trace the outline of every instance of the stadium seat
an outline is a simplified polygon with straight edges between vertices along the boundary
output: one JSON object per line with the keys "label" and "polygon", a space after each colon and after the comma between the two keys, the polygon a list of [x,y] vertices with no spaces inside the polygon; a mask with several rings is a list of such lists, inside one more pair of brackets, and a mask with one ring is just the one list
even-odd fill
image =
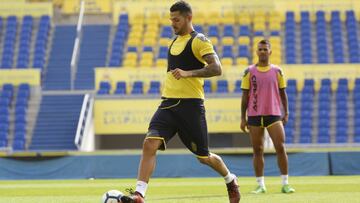
{"label": "stadium seat", "polygon": [[101,95],[108,94],[109,94],[111,89],[111,85],[110,83],[106,81],[102,81],[101,83],[100,81],[99,90],[98,89],[97,94]]}
{"label": "stadium seat", "polygon": [[150,83],[150,87],[148,91],[148,94],[160,94],[160,82],[158,81],[151,81]]}
{"label": "stadium seat", "polygon": [[141,81],[135,81],[133,84],[131,92],[131,94],[143,94],[144,90],[143,92],[143,82]]}
{"label": "stadium seat", "polygon": [[125,95],[127,91],[126,90],[126,82],[124,81],[119,81],[118,83],[117,81],[116,88],[114,94]]}
{"label": "stadium seat", "polygon": [[241,80],[236,80],[235,83],[235,87],[234,92],[237,93],[242,93],[241,84],[242,83]]}
{"label": "stadium seat", "polygon": [[300,143],[312,143],[312,129],[307,127],[302,127],[300,131]]}
{"label": "stadium seat", "polygon": [[330,129],[326,127],[322,127],[318,129],[318,138],[317,142],[320,143],[330,143]]}
{"label": "stadium seat", "polygon": [[216,92],[219,93],[228,93],[229,91],[228,85],[228,81],[226,80],[218,80],[217,83],[217,88]]}
{"label": "stadium seat", "polygon": [[203,86],[205,94],[206,93],[211,93],[212,92],[211,81],[209,80],[204,80],[204,86]]}

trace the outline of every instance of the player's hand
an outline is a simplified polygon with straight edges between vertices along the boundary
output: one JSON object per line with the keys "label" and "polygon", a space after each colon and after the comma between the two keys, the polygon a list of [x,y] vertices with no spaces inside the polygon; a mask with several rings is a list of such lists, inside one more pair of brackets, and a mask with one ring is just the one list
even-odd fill
{"label": "player's hand", "polygon": [[248,124],[246,119],[242,119],[240,125],[241,130],[244,132],[249,132],[245,129],[248,128]]}
{"label": "player's hand", "polygon": [[172,74],[175,78],[176,79],[178,80],[182,78],[186,78],[191,76],[191,72],[182,70],[182,69],[177,68],[173,70],[171,70]]}
{"label": "player's hand", "polygon": [[286,124],[288,121],[288,116],[289,116],[287,112],[282,119],[283,125],[287,125]]}

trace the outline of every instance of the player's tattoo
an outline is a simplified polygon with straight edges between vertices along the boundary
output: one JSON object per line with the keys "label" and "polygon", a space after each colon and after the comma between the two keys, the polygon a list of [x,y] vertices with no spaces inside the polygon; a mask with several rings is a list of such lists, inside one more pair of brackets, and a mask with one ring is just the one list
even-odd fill
{"label": "player's tattoo", "polygon": [[204,56],[203,57],[203,58],[206,62],[208,65],[205,67],[201,69],[197,70],[192,70],[192,72],[191,76],[194,77],[211,77],[219,75],[221,75],[222,70],[221,69],[221,65],[218,56],[215,54],[208,54]]}

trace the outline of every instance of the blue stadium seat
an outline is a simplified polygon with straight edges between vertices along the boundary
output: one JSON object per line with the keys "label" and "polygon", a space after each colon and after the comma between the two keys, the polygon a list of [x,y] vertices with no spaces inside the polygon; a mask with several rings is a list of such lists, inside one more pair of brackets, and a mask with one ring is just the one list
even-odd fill
{"label": "blue stadium seat", "polygon": [[131,91],[131,94],[142,94],[144,93],[143,88],[143,82],[141,81],[136,81],[133,83],[133,87]]}
{"label": "blue stadium seat", "polygon": [[348,134],[347,129],[348,131],[347,127],[337,127],[336,130],[336,143],[347,143],[348,141]]}
{"label": "blue stadium seat", "polygon": [[327,117],[325,116],[319,117],[318,126],[318,128],[330,128],[330,124],[331,120],[330,121],[329,112]]}
{"label": "blue stadium seat", "polygon": [[222,57],[228,57],[232,58],[234,57],[232,49],[233,47],[229,45],[225,45],[224,47],[223,45]]}
{"label": "blue stadium seat", "polygon": [[319,127],[318,134],[318,143],[330,143],[330,129],[326,127],[321,127],[320,129]]}
{"label": "blue stadium seat", "polygon": [[311,128],[303,127],[302,129],[301,127],[300,134],[300,143],[312,143],[312,130]]}
{"label": "blue stadium seat", "polygon": [[235,83],[235,87],[234,92],[237,93],[242,93],[241,85],[242,81],[240,80],[236,80]]}
{"label": "blue stadium seat", "polygon": [[211,85],[211,81],[209,80],[204,80],[204,85],[203,89],[204,87],[204,92],[207,93],[211,93],[212,91]]}
{"label": "blue stadium seat", "polygon": [[234,32],[234,28],[233,25],[224,25],[223,36],[226,37],[226,36],[233,37],[235,36]]}
{"label": "blue stadium seat", "polygon": [[143,52],[152,52],[153,51],[153,47],[149,46],[144,46],[143,48]]}
{"label": "blue stadium seat", "polygon": [[0,97],[0,106],[7,107],[11,106],[10,105],[10,101],[11,102],[10,98]]}
{"label": "blue stadium seat", "polygon": [[0,123],[0,132],[4,132],[8,133],[9,129],[9,123]]}
{"label": "blue stadium seat", "polygon": [[172,36],[172,30],[171,26],[163,26],[162,28],[161,35],[160,33],[161,38],[171,38]]}
{"label": "blue stadium seat", "polygon": [[291,128],[285,128],[285,141],[287,144],[294,143],[294,130]]}
{"label": "blue stadium seat", "polygon": [[111,89],[111,84],[109,82],[105,81],[101,81],[100,83],[99,90],[98,89],[97,94],[103,95],[105,94],[109,94]]}
{"label": "blue stadium seat", "polygon": [[128,52],[137,52],[137,47],[133,46],[129,46],[128,48]]}
{"label": "blue stadium seat", "polygon": [[312,120],[309,118],[301,117],[300,127],[303,128],[312,128]]}
{"label": "blue stadium seat", "polygon": [[14,151],[20,151],[25,149],[25,141],[23,140],[14,140],[13,145],[12,147]]}
{"label": "blue stadium seat", "polygon": [[250,36],[250,31],[249,26],[245,25],[241,25],[240,24],[239,31],[238,35],[241,36]]}
{"label": "blue stadium seat", "polygon": [[215,92],[220,93],[227,93],[229,92],[228,85],[228,81],[226,80],[218,80],[217,83],[217,91]]}
{"label": "blue stadium seat", "polygon": [[238,57],[249,57],[249,50],[248,46],[244,45],[239,45],[238,48]]}
{"label": "blue stadium seat", "polygon": [[219,33],[218,26],[216,25],[209,25],[208,30],[208,36],[211,37],[219,37]]}
{"label": "blue stadium seat", "polygon": [[126,82],[124,81],[121,81],[117,82],[115,93],[115,94],[124,95],[126,94]]}
{"label": "blue stadium seat", "polygon": [[158,81],[151,81],[150,83],[150,87],[148,91],[148,94],[160,94],[160,82]]}

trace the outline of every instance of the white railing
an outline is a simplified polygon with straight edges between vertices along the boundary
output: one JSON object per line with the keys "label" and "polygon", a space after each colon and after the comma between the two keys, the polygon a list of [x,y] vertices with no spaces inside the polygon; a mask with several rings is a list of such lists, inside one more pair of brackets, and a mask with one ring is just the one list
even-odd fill
{"label": "white railing", "polygon": [[87,93],[84,97],[83,103],[82,106],[80,113],[79,119],[77,127],[76,134],[74,142],[78,149],[79,150],[81,149],[83,142],[83,140],[87,137],[85,136],[90,136],[88,132],[89,132],[89,128],[92,120],[92,112],[94,101],[94,99],[88,94]]}
{"label": "white railing", "polygon": [[85,1],[83,0],[80,3],[80,9],[78,21],[77,26],[77,30],[76,37],[73,50],[71,62],[71,81],[70,79],[71,90],[74,90],[75,76],[76,76],[77,62],[78,59],[81,39],[82,23],[83,22],[85,7]]}

